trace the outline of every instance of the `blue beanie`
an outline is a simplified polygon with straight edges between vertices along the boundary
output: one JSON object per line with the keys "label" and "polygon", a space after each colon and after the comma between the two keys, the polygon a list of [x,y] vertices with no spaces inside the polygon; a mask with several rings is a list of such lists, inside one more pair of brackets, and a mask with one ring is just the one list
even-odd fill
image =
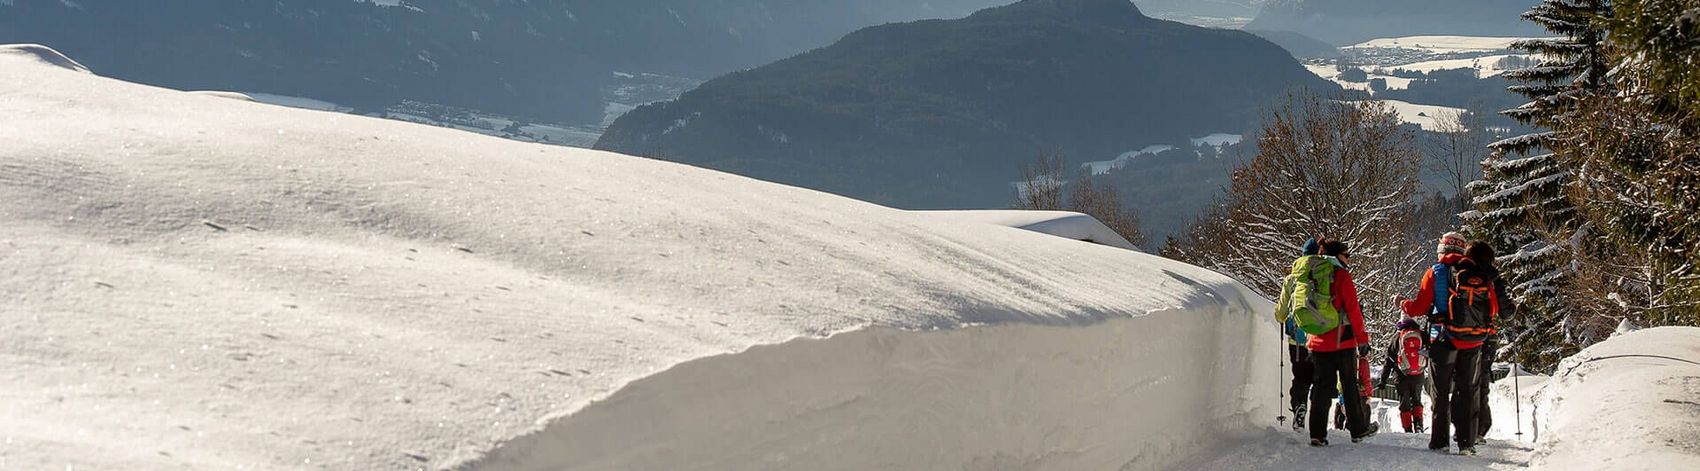
{"label": "blue beanie", "polygon": [[1312,255],[1316,255],[1320,253],[1320,245],[1316,238],[1312,238],[1307,240],[1303,248],[1302,255],[1308,256]]}

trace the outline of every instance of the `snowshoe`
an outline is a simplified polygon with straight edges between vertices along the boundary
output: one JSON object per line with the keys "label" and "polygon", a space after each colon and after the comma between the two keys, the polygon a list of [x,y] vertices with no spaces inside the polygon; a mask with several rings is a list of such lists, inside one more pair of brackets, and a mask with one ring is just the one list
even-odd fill
{"label": "snowshoe", "polygon": [[1375,423],[1370,423],[1364,433],[1352,437],[1352,443],[1360,443],[1366,439],[1372,437],[1378,433],[1379,425]]}
{"label": "snowshoe", "polygon": [[1315,447],[1326,447],[1330,443],[1325,439],[1316,439],[1314,438],[1310,440],[1310,446]]}
{"label": "snowshoe", "polygon": [[1474,445],[1469,445],[1467,446],[1461,446],[1458,451],[1458,455],[1470,456],[1474,456],[1478,454],[1476,449]]}
{"label": "snowshoe", "polygon": [[1306,407],[1301,405],[1293,410],[1293,420],[1292,427],[1294,431],[1303,431],[1306,426]]}
{"label": "snowshoe", "polygon": [[1413,423],[1413,427],[1414,431],[1410,433],[1421,434],[1425,433],[1425,426],[1420,420]]}

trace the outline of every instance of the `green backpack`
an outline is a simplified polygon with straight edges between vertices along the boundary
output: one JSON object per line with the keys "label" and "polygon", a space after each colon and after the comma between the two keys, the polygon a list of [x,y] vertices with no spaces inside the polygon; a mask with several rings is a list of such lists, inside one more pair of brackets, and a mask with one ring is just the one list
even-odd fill
{"label": "green backpack", "polygon": [[1335,330],[1342,325],[1340,313],[1333,305],[1331,286],[1337,266],[1333,259],[1323,256],[1304,256],[1295,261],[1288,279],[1288,286],[1283,291],[1289,293],[1279,307],[1283,312],[1278,312],[1278,317],[1284,318],[1291,315],[1299,329],[1310,335],[1319,335]]}

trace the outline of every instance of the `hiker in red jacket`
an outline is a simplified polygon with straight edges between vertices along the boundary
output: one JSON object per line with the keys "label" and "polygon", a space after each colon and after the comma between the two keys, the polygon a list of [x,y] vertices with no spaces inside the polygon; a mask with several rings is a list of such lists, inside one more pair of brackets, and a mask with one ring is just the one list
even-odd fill
{"label": "hiker in red jacket", "polygon": [[1348,426],[1353,442],[1357,443],[1376,434],[1379,426],[1369,422],[1367,408],[1354,406],[1364,402],[1359,386],[1359,350],[1367,350],[1369,339],[1364,323],[1356,289],[1349,271],[1349,247],[1345,242],[1332,240],[1322,243],[1323,255],[1333,257],[1338,263],[1330,288],[1333,306],[1343,315],[1344,323],[1332,330],[1310,337],[1306,348],[1311,351],[1315,374],[1311,394],[1309,425],[1312,446],[1327,446],[1328,416],[1319,412],[1327,410],[1337,393],[1343,396],[1346,411]]}
{"label": "hiker in red jacket", "polygon": [[[1498,322],[1515,314],[1516,307],[1505,294],[1505,286],[1494,266],[1495,256],[1493,248],[1485,242],[1475,242],[1468,245],[1457,263],[1446,268],[1448,283],[1433,282],[1440,276],[1424,276],[1425,289],[1441,290],[1447,294],[1443,303],[1436,303],[1431,312],[1425,312],[1425,297],[1403,303],[1407,315],[1427,315],[1431,322],[1431,332],[1437,333],[1429,348],[1435,390],[1429,450],[1447,451],[1449,438],[1455,438],[1460,454],[1475,454],[1479,388],[1484,386],[1480,366],[1484,340],[1497,333]],[[1458,428],[1456,437],[1448,437],[1453,421]],[[1442,271],[1438,265],[1430,274]]]}
{"label": "hiker in red jacket", "polygon": [[[1464,236],[1456,232],[1449,232],[1442,237],[1436,247],[1437,261],[1423,275],[1420,281],[1418,294],[1415,299],[1396,298],[1398,303],[1405,315],[1415,318],[1425,318],[1432,324],[1443,319],[1446,313],[1453,268],[1463,260],[1466,243]],[[1435,335],[1435,329],[1430,329],[1431,342],[1444,340]]]}

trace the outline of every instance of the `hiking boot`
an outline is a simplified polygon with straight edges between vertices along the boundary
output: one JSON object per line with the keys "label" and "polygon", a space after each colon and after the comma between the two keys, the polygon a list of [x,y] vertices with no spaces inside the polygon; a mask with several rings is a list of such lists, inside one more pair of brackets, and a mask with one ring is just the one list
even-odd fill
{"label": "hiking boot", "polygon": [[1314,438],[1310,440],[1310,446],[1315,447],[1326,447],[1330,443],[1325,439],[1318,439]]}
{"label": "hiking boot", "polygon": [[1477,455],[1477,451],[1474,445],[1469,445],[1467,446],[1461,446],[1458,451],[1458,454],[1468,456],[1473,456]]}
{"label": "hiking boot", "polygon": [[1351,438],[1352,443],[1360,443],[1366,439],[1372,437],[1378,433],[1379,425],[1375,423],[1370,423],[1364,432],[1364,433],[1355,435]]}

